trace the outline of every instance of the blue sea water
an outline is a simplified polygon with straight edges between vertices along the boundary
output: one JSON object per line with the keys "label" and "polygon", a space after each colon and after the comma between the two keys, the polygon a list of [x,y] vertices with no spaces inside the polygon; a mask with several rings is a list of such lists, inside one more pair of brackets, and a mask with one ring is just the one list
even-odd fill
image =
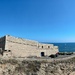
{"label": "blue sea water", "polygon": [[56,46],[58,46],[60,52],[75,52],[75,43],[51,43],[54,44]]}

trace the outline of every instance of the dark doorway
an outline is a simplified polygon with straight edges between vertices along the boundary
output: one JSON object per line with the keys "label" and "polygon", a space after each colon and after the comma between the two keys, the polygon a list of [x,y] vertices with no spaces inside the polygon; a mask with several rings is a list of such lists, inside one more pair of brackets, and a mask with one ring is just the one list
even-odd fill
{"label": "dark doorway", "polygon": [[44,56],[44,52],[41,52],[41,56]]}

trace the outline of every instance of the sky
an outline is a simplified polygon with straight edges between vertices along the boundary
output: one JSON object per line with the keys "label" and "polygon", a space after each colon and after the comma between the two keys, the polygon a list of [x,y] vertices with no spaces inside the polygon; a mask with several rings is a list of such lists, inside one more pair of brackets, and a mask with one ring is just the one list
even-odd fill
{"label": "sky", "polygon": [[0,37],[6,35],[12,35],[12,36],[24,38],[34,40],[41,42],[75,42],[75,0],[0,0]]}

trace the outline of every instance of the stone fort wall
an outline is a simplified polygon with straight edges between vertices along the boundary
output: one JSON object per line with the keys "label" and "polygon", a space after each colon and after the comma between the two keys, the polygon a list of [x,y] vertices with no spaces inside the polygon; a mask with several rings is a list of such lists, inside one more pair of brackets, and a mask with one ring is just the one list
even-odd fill
{"label": "stone fort wall", "polygon": [[20,38],[18,38],[8,35],[6,35],[5,46],[6,53],[5,51],[4,56],[6,57],[7,56],[11,57],[9,56],[22,57],[34,56],[41,57],[41,52],[44,52],[44,55],[47,56],[48,56],[53,53],[54,54],[58,52],[58,47],[53,45],[54,44],[44,44],[37,42],[39,41],[34,41]]}

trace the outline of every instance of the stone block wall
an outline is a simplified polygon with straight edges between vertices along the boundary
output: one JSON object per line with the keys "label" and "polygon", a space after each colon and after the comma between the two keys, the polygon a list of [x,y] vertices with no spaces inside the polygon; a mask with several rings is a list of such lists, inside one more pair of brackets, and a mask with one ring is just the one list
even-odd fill
{"label": "stone block wall", "polygon": [[6,40],[14,43],[25,44],[26,45],[37,46],[37,43],[39,42],[30,40],[20,38],[16,37],[18,38],[8,35],[6,35]]}
{"label": "stone block wall", "polygon": [[40,48],[47,49],[53,48],[53,44],[48,44],[38,43],[38,47]]}
{"label": "stone block wall", "polygon": [[58,50],[57,46],[55,46],[52,44],[47,44],[39,43],[38,41],[34,41],[20,38],[17,38],[12,36],[6,35],[5,42],[5,50],[8,51],[4,53],[4,57],[6,55],[10,56],[11,55],[13,57],[23,57],[34,56],[41,57],[41,56],[43,52],[45,56],[50,56],[48,55],[54,54],[58,52]]}

